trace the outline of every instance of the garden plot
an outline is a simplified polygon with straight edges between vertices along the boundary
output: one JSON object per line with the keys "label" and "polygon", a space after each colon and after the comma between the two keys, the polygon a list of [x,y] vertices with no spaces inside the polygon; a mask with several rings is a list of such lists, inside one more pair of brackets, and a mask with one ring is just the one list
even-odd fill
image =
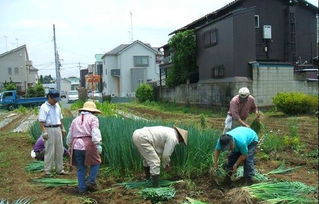
{"label": "garden plot", "polygon": [[21,121],[21,122],[16,128],[11,131],[17,133],[20,132],[27,132],[29,129],[37,119],[38,117],[36,115],[32,114],[33,115],[30,115]]}
{"label": "garden plot", "polygon": [[5,116],[3,120],[0,121],[0,129],[4,128],[5,127],[15,120],[19,117],[19,114],[15,113],[10,113],[9,115]]}

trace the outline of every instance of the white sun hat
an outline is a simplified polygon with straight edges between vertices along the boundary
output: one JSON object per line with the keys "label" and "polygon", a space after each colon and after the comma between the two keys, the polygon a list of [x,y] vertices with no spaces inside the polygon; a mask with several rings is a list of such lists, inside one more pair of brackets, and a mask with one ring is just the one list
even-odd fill
{"label": "white sun hat", "polygon": [[245,98],[249,96],[250,94],[250,92],[248,88],[247,87],[244,87],[240,88],[238,93],[240,97]]}

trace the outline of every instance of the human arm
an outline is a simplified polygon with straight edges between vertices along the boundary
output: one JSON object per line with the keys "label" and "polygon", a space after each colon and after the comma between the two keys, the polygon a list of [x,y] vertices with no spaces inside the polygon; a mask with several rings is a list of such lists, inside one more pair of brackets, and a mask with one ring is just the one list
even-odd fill
{"label": "human arm", "polygon": [[215,150],[214,153],[214,161],[213,159],[214,163],[214,170],[217,170],[218,168],[218,163],[220,154],[220,150]]}
{"label": "human arm", "polygon": [[178,143],[177,138],[176,140],[169,138],[168,138],[165,143],[164,149],[162,155],[162,165],[165,169],[165,167],[168,168],[170,161],[170,157],[174,150],[177,143]]}
{"label": "human arm", "polygon": [[234,120],[238,121],[241,125],[246,127],[250,127],[245,121],[240,118],[240,116],[239,111],[240,113],[239,103],[236,97],[235,97],[231,100],[230,105],[229,111],[233,119]]}
{"label": "human arm", "polygon": [[246,160],[247,156],[248,155],[240,155],[239,157],[233,166],[233,171],[235,172],[237,170],[238,166],[239,166]]}
{"label": "human arm", "polygon": [[92,138],[92,142],[95,144],[97,149],[100,154],[102,153],[102,140],[101,133],[99,127],[99,121],[97,117],[93,117],[91,123],[92,133],[91,131]]}

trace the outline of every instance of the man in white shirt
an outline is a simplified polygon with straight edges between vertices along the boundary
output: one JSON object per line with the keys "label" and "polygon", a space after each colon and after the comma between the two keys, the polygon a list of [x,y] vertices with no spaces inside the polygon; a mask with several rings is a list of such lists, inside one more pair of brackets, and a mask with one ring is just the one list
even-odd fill
{"label": "man in white shirt", "polygon": [[60,100],[59,93],[57,90],[50,90],[47,96],[48,100],[41,105],[39,113],[39,118],[40,125],[42,132],[42,136],[45,141],[45,145],[44,166],[45,176],[50,177],[51,175],[51,171],[55,169],[58,174],[66,174],[63,169],[63,154],[64,150],[63,146],[62,135],[65,136],[66,132],[61,122],[62,116],[61,108],[57,102]]}
{"label": "man in white shirt", "polygon": [[162,166],[167,169],[169,169],[170,156],[173,152],[177,143],[183,142],[187,146],[187,141],[188,133],[187,131],[177,127],[172,128],[168,127],[160,126],[154,126],[152,127],[146,127],[139,129],[135,130],[133,134],[133,141],[138,150],[143,158],[143,163],[146,179],[152,178],[152,183],[153,187],[159,187],[160,166],[161,162],[160,157],[162,160]]}

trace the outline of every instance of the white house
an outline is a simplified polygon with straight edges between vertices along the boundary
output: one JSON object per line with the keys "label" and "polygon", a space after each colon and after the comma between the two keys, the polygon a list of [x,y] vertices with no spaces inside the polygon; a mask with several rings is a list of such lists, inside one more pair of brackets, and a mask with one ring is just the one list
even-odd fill
{"label": "white house", "polygon": [[153,82],[159,81],[159,65],[156,59],[161,53],[155,48],[153,48],[149,45],[137,40],[130,44],[122,44],[113,49],[102,56],[103,64],[103,94],[108,95],[124,97],[131,96],[135,96],[135,92],[138,87],[140,83]]}
{"label": "white house", "polygon": [[30,61],[27,50],[26,45],[21,46],[7,52],[0,54],[0,88],[6,80],[7,82],[11,81],[16,83],[17,90],[21,92],[25,92],[27,87],[31,86],[36,82],[38,78],[38,73],[37,75],[38,70],[32,66],[32,61]]}

